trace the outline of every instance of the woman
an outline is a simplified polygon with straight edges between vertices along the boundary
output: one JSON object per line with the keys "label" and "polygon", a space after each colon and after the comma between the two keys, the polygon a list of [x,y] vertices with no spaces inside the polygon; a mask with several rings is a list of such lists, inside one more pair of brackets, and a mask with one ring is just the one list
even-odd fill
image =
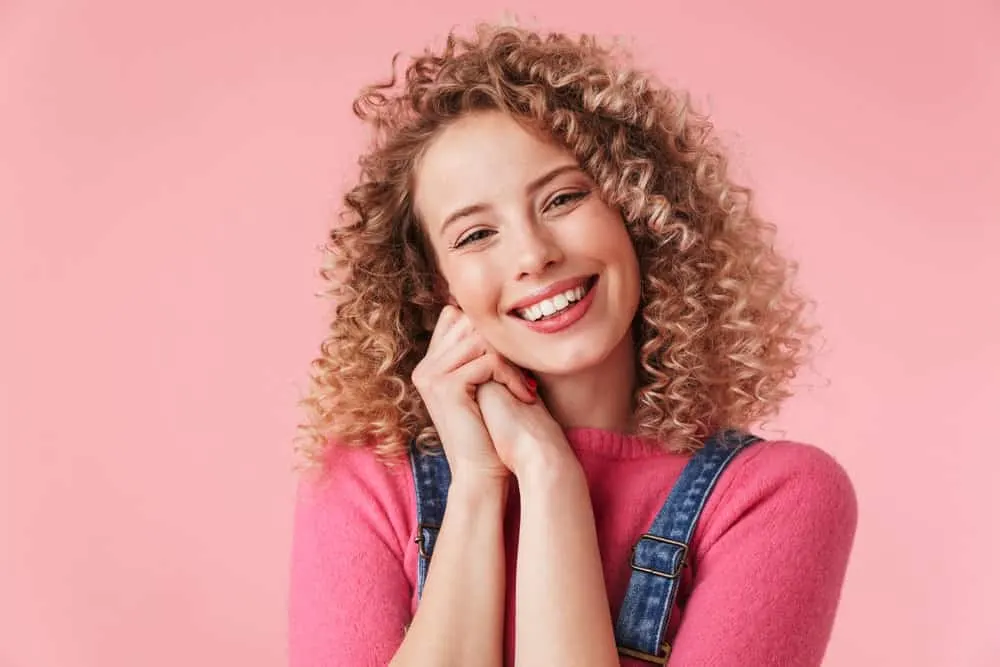
{"label": "woman", "polygon": [[[325,277],[337,309],[314,370],[304,452],[318,466],[303,477],[296,515],[290,615],[292,665],[642,665],[818,665],[828,641],[855,529],[855,495],[844,470],[813,445],[745,438],[733,449],[711,439],[719,433],[738,433],[776,412],[809,348],[803,301],[789,286],[794,267],[771,247],[771,227],[752,210],[749,191],[731,182],[708,120],[595,40],[484,26],[469,39],[450,37],[444,50],[413,59],[404,78],[369,87],[355,103],[355,113],[375,129],[375,143],[361,161],[361,182],[346,196],[346,220],[331,233]],[[663,506],[710,444],[725,460],[695,514]],[[661,508],[667,520],[689,517],[689,541],[657,538],[654,530]],[[644,549],[669,547],[671,565],[643,566]],[[662,586],[666,608],[659,615],[644,586]],[[631,629],[653,647],[631,646]]]}

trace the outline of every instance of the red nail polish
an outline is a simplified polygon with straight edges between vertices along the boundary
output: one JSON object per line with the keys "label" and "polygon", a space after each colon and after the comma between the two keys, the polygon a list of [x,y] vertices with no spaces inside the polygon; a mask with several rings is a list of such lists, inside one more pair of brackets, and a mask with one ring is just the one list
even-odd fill
{"label": "red nail polish", "polygon": [[526,377],[526,382],[529,389],[533,395],[537,394],[537,383],[534,379],[530,377]]}

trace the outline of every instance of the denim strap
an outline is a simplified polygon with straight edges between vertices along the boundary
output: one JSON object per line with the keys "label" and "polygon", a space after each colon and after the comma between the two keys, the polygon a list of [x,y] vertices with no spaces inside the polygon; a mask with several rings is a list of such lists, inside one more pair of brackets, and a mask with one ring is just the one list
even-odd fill
{"label": "denim strap", "polygon": [[415,445],[410,448],[409,456],[413,474],[416,500],[417,528],[416,542],[419,546],[418,567],[418,599],[420,598],[425,583],[430,560],[438,533],[443,520],[449,487],[451,482],[451,472],[443,451],[431,453],[418,452]]}
{"label": "denim strap", "polygon": [[620,654],[658,664],[666,664],[671,646],[663,640],[679,585],[682,568],[690,562],[689,547],[699,517],[713,488],[724,469],[737,453],[761,438],[733,430],[726,430],[711,436],[702,448],[692,455],[647,533],[639,538],[632,551],[631,562],[632,573],[615,628],[616,640]]}

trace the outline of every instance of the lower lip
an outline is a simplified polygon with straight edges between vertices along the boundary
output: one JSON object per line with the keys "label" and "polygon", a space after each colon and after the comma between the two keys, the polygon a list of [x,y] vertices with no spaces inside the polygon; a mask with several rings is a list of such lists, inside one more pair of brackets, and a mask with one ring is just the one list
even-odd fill
{"label": "lower lip", "polygon": [[511,315],[533,331],[540,333],[549,334],[561,331],[569,327],[578,321],[585,315],[593,301],[599,279],[595,281],[585,296],[568,308],[553,316],[536,321],[525,320],[516,315]]}

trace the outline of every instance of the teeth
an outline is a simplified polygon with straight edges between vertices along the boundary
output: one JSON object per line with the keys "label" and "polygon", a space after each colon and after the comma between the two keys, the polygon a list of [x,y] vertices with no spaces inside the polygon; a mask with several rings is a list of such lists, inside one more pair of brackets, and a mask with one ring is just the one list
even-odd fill
{"label": "teeth", "polygon": [[531,321],[535,321],[543,317],[547,317],[559,312],[567,308],[572,304],[582,299],[586,293],[586,289],[582,285],[576,288],[568,290],[553,297],[539,302],[528,308],[518,310],[517,313],[524,319]]}

